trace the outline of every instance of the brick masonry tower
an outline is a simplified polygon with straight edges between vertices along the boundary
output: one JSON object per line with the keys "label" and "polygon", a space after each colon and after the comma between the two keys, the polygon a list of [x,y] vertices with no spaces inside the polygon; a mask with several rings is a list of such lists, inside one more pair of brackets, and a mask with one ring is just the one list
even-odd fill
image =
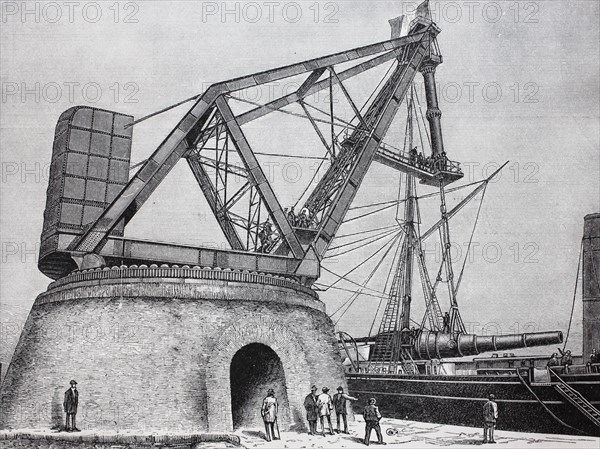
{"label": "brick masonry tower", "polygon": [[304,418],[303,400],[312,384],[329,386],[333,390],[339,385],[346,386],[331,322],[324,312],[324,306],[311,290],[281,277],[197,267],[117,267],[110,269],[94,269],[77,272],[51,284],[48,290],[37,298],[28,319],[2,387],[2,428],[50,428],[63,423],[62,402],[70,378],[77,379],[80,395],[79,428],[90,430],[123,430],[193,432],[227,432],[236,428],[261,426],[260,406],[268,388],[273,388],[281,406],[280,424],[282,429],[303,427]]}

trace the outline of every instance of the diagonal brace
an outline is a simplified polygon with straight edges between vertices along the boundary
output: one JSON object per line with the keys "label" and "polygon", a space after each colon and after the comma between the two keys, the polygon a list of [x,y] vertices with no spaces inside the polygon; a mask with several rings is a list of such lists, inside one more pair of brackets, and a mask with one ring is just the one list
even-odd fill
{"label": "diagonal brace", "polygon": [[218,96],[215,102],[218,109],[226,124],[238,153],[244,164],[248,172],[248,177],[252,184],[257,188],[274,223],[279,230],[283,239],[288,245],[294,257],[301,260],[305,254],[298,239],[286,217],[277,199],[273,190],[257,160],[243,132],[226,100],[223,96]]}

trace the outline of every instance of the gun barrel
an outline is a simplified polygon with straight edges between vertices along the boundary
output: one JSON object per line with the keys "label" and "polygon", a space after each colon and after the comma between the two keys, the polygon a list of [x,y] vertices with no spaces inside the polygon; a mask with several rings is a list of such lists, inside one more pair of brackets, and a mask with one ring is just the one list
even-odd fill
{"label": "gun barrel", "polygon": [[457,334],[425,331],[420,333],[414,344],[415,359],[429,359],[475,355],[485,352],[494,351],[499,351],[529,347],[559,344],[563,342],[563,334],[559,331],[530,333],[503,335],[481,336],[471,334]]}

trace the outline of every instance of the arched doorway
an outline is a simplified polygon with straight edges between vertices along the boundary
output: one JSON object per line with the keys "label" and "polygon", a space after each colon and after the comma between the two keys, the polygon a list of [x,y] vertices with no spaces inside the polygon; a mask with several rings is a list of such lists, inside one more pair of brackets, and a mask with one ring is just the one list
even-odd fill
{"label": "arched doorway", "polygon": [[260,412],[263,400],[269,388],[273,388],[279,405],[279,422],[288,422],[287,415],[289,408],[285,375],[282,363],[278,355],[269,347],[260,343],[252,343],[243,347],[234,354],[230,367],[231,405],[233,425],[234,429],[242,427],[258,427],[263,425],[262,418]]}

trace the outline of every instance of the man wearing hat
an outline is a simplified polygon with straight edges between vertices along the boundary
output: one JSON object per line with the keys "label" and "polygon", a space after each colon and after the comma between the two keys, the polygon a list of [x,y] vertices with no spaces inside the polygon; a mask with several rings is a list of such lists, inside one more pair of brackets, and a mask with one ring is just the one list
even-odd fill
{"label": "man wearing hat", "polygon": [[[483,418],[484,438],[483,443],[495,443],[494,438],[494,430],[498,417],[498,413],[497,404],[498,403],[494,402],[495,396],[490,393],[488,401],[484,404],[483,409]],[[489,439],[487,438],[489,433]]]}
{"label": "man wearing hat", "polygon": [[383,439],[379,422],[382,417],[376,404],[375,398],[369,398],[369,405],[363,409],[363,415],[366,425],[366,429],[364,443],[367,447],[370,443],[371,430],[375,429],[378,439],[378,443],[382,445],[386,444]]}
{"label": "man wearing hat", "polygon": [[339,386],[337,389],[337,394],[333,398],[333,402],[336,414],[337,429],[337,433],[340,433],[340,422],[343,418],[344,428],[344,432],[342,433],[348,434],[347,415],[347,407],[346,405],[347,401],[355,401],[358,399],[344,393],[343,387]]}
{"label": "man wearing hat", "polygon": [[68,433],[73,431],[77,432],[81,431],[76,427],[76,417],[78,402],[78,392],[76,387],[77,383],[75,380],[71,380],[70,383],[71,387],[65,392],[63,406],[64,410],[66,414],[66,424],[65,429]]}
{"label": "man wearing hat", "polygon": [[329,388],[327,387],[323,387],[322,392],[317,399],[317,404],[321,427],[322,431],[322,435],[325,436],[325,429],[324,419],[326,416],[329,426],[330,434],[334,435],[333,427],[331,420],[331,412],[333,409],[333,404],[331,396],[328,394]]}
{"label": "man wearing hat", "polygon": [[313,435],[317,432],[316,428],[316,424],[318,417],[317,397],[316,392],[317,392],[317,388],[314,384],[311,388],[311,393],[306,396],[304,402],[304,406],[306,411],[307,419],[309,423],[309,434]]}
{"label": "man wearing hat", "polygon": [[276,399],[274,396],[274,389],[268,389],[267,394],[264,400],[262,405],[261,412],[265,426],[265,430],[266,440],[270,441],[273,439],[278,439],[279,435],[275,436],[275,427],[277,419],[278,409],[278,404]]}

